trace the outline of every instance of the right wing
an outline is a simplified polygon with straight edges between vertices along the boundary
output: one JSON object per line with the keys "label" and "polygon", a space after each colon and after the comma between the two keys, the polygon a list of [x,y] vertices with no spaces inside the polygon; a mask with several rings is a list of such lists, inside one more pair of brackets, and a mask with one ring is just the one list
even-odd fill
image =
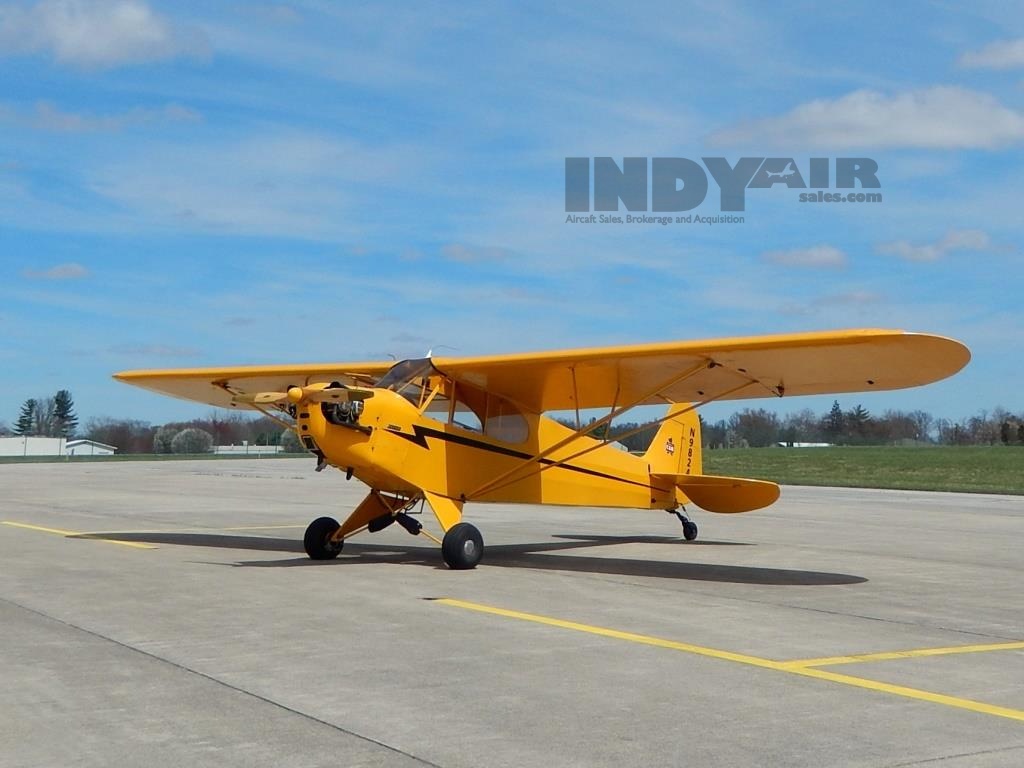
{"label": "right wing", "polygon": [[394,362],[376,362],[267,366],[239,366],[235,367],[125,371],[113,375],[117,380],[170,396],[226,408],[253,408],[252,403],[234,399],[236,395],[253,395],[257,393],[283,393],[293,386],[301,387],[314,383],[326,383],[337,381],[346,386],[362,386],[371,385],[388,371]]}

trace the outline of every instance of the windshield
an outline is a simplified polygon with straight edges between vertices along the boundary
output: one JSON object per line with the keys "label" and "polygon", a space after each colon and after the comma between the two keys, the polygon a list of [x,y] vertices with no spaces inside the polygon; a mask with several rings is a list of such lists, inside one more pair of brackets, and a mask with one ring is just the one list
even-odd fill
{"label": "windshield", "polygon": [[429,358],[399,361],[377,383],[377,387],[390,390],[399,393],[415,405],[419,405],[424,394],[424,389],[428,384],[429,378],[437,373]]}

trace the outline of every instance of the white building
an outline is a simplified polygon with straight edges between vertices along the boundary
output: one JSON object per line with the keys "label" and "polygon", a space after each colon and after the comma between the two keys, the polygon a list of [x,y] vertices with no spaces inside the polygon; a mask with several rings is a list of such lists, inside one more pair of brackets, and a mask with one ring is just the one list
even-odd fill
{"label": "white building", "polygon": [[66,442],[65,438],[28,436],[17,436],[0,438],[0,456],[65,456],[65,446]]}
{"label": "white building", "polygon": [[108,456],[113,455],[117,452],[117,447],[101,443],[97,441],[85,439],[68,440],[65,445],[65,451],[67,456]]}
{"label": "white building", "polygon": [[19,456],[107,456],[112,455],[117,451],[116,447],[91,440],[83,439],[68,440],[56,437],[24,436],[0,438],[0,456],[14,457]]}
{"label": "white building", "polygon": [[276,454],[281,452],[281,446],[271,445],[260,445],[250,444],[245,440],[241,445],[222,445],[214,446],[213,452],[216,454],[229,455],[250,455],[255,456]]}

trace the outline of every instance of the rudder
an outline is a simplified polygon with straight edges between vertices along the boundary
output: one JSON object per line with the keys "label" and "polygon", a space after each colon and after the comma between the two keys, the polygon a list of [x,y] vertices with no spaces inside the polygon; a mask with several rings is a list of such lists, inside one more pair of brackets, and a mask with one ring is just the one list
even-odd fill
{"label": "rudder", "polygon": [[701,434],[699,416],[689,403],[674,403],[669,406],[669,417],[662,423],[644,456],[649,465],[649,471],[653,474],[686,475],[702,475]]}

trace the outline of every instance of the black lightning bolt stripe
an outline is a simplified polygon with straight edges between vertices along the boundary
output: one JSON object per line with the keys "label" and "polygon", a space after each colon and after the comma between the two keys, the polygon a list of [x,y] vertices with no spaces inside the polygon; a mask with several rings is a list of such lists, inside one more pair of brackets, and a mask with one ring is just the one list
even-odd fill
{"label": "black lightning bolt stripe", "polygon": [[[417,425],[413,425],[414,434],[393,431],[389,433],[405,439],[424,449],[428,448],[427,438],[432,437],[440,440],[525,460],[534,458],[532,454],[501,446],[497,446],[468,437]],[[558,464],[558,468],[647,488],[652,488],[649,484],[641,483],[598,471],[567,464],[559,464],[555,459],[538,459],[538,463],[545,465],[553,465]]]}

